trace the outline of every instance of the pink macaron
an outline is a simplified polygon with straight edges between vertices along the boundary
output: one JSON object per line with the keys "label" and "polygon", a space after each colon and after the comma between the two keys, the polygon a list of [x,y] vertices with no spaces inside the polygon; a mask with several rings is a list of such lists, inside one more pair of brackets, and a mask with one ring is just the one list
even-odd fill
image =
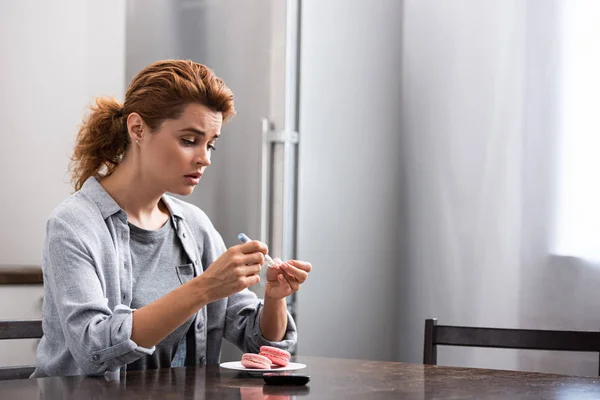
{"label": "pink macaron", "polygon": [[284,350],[275,347],[267,346],[260,346],[260,355],[268,358],[271,362],[277,366],[284,367],[288,365],[290,358],[290,353]]}
{"label": "pink macaron", "polygon": [[272,364],[269,358],[258,354],[250,353],[246,353],[242,355],[241,363],[245,368],[256,369],[270,369]]}

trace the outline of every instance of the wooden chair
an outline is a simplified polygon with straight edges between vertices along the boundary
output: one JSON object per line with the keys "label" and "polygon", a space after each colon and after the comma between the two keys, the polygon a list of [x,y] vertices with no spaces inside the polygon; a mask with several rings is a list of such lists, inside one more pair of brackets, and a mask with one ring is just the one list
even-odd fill
{"label": "wooden chair", "polygon": [[[42,320],[2,320],[0,323],[0,340],[15,339],[37,339],[41,338],[43,334],[42,329]],[[36,366],[28,365],[29,366],[0,367],[0,380],[19,379],[27,379],[33,372]]]}
{"label": "wooden chair", "polygon": [[437,345],[472,347],[518,349],[564,351],[587,352],[598,352],[600,361],[600,331],[561,331],[518,329],[507,329],[472,327],[437,325],[437,319],[427,319],[425,323],[423,364],[437,365]]}

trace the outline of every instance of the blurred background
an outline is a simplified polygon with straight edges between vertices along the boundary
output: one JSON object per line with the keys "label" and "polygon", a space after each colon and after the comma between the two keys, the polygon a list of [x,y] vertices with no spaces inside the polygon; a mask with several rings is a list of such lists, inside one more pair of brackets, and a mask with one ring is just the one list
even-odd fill
{"label": "blurred background", "polygon": [[[114,96],[122,101],[130,78],[149,63],[166,58],[189,58],[210,67],[235,91],[238,114],[224,129],[213,163],[194,194],[185,199],[205,210],[229,246],[235,244],[239,231],[267,242],[274,257],[303,259],[314,264],[310,279],[288,303],[300,330],[296,354],[422,363],[424,320],[436,316],[441,324],[519,328],[594,330],[600,329],[600,189],[597,181],[600,171],[600,2],[589,0],[108,0],[20,0],[0,4],[0,319],[40,318],[43,287],[39,270],[46,220],[53,208],[71,193],[67,169],[78,126],[94,96]],[[439,349],[438,364],[596,375],[598,354],[557,353],[444,347]],[[33,363],[37,340],[0,343],[0,365]],[[223,360],[238,358],[237,349],[223,348]]]}

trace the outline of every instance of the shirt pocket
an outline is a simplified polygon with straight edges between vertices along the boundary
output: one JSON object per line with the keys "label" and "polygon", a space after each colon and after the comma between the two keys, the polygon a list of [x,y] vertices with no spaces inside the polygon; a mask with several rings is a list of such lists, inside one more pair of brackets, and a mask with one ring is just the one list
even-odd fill
{"label": "shirt pocket", "polygon": [[181,265],[176,266],[176,269],[177,275],[181,284],[183,284],[190,280],[194,277],[194,267],[192,263]]}

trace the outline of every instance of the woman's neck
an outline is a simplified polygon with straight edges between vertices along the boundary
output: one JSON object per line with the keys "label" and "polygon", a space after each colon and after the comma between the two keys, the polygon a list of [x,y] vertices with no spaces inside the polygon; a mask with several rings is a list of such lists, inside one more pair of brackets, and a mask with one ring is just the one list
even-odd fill
{"label": "woman's neck", "polygon": [[128,165],[128,163],[121,163],[114,171],[111,175],[101,180],[101,184],[122,209],[126,212],[129,222],[143,229],[152,230],[158,229],[165,224],[169,217],[169,213],[165,205],[161,200],[164,192],[158,189],[141,174],[135,171],[132,165]]}

